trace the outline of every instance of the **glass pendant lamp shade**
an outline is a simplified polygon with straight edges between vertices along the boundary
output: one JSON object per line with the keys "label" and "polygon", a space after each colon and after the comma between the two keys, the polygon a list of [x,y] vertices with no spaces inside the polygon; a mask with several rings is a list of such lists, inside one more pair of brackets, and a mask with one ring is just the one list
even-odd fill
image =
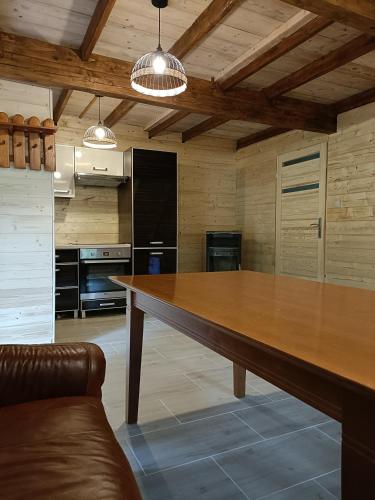
{"label": "glass pendant lamp shade", "polygon": [[148,95],[163,97],[168,96],[175,96],[185,91],[187,87],[187,79],[184,68],[179,60],[174,56],[167,52],[163,52],[160,47],[155,51],[144,55],[136,62],[131,75],[131,86],[138,92]]}
{"label": "glass pendant lamp shade", "polygon": [[159,9],[159,43],[157,49],[153,52],[148,53],[142,56],[135,64],[132,71],[130,79],[132,88],[143,94],[161,97],[175,96],[185,91],[187,87],[187,79],[185,70],[178,58],[171,54],[162,50],[160,42],[160,9],[167,6],[167,0],[152,0],[153,5]]}
{"label": "glass pendant lamp shade", "polygon": [[102,124],[100,116],[100,96],[99,99],[99,120],[97,125],[92,126],[88,128],[84,134],[83,139],[83,145],[91,148],[104,149],[112,149],[117,147],[117,141],[115,135],[111,130],[111,129]]}
{"label": "glass pendant lamp shade", "polygon": [[100,122],[96,125],[92,126],[87,129],[83,137],[83,145],[93,148],[104,149],[111,149],[117,147],[117,141],[115,136],[111,130],[107,127],[106,127]]}

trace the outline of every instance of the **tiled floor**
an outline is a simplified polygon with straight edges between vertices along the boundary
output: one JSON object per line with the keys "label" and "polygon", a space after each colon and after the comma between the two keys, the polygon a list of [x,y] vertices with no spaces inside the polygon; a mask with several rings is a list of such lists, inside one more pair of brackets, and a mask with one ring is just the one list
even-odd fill
{"label": "tiled floor", "polygon": [[142,374],[139,424],[130,426],[124,424],[125,364],[125,317],[121,315],[108,316],[96,315],[83,320],[64,319],[56,322],[56,341],[91,341],[101,346],[107,358],[107,373],[103,393],[104,402],[109,420],[135,472],[145,500],[239,500],[243,499],[284,500],[331,500],[340,498],[340,452],[341,430],[339,424],[256,376],[248,372],[246,398],[239,400],[233,397],[231,363],[172,329],[151,318],[146,318]]}

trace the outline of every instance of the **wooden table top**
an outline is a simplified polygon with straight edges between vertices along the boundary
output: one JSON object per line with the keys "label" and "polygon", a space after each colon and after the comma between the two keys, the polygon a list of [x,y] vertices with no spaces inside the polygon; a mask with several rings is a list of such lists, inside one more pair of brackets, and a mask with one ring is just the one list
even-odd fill
{"label": "wooden table top", "polygon": [[175,306],[247,338],[275,349],[375,391],[375,292],[372,291],[247,271],[213,273],[191,273],[171,275],[130,276],[117,276],[112,279],[124,286]]}

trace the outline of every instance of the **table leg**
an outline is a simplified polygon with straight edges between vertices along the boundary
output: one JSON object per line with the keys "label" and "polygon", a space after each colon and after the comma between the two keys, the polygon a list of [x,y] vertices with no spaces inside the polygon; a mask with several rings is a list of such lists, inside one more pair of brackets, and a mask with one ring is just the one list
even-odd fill
{"label": "table leg", "polygon": [[140,387],[141,365],[143,338],[144,312],[134,306],[134,301],[135,293],[128,289],[127,294],[127,355],[126,378],[126,419],[128,424],[136,423],[138,419],[139,393]]}
{"label": "table leg", "polygon": [[342,500],[375,500],[375,399],[355,394],[345,394],[343,407],[342,438]]}
{"label": "table leg", "polygon": [[233,363],[233,377],[234,393],[235,397],[240,398],[241,398],[245,397],[246,393],[246,369],[239,365],[235,363]]}

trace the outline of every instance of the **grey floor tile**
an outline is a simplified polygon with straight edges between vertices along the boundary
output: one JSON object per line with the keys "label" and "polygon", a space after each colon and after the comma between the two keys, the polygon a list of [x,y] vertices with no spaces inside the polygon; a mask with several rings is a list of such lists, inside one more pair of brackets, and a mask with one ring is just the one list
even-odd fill
{"label": "grey floor tile", "polygon": [[318,427],[320,430],[328,435],[333,439],[339,442],[341,442],[342,427],[340,423],[336,421],[332,420],[332,421],[326,423],[319,426]]}
{"label": "grey floor tile", "polygon": [[335,471],[320,477],[316,479],[317,482],[329,491],[336,497],[341,500],[341,470]]}
{"label": "grey floor tile", "polygon": [[258,441],[260,437],[245,424],[241,422],[232,414],[227,414],[181,425],[163,430],[129,438],[129,442],[146,473],[151,473],[199,459],[206,458],[214,454]]}
{"label": "grey floor tile", "polygon": [[336,500],[336,497],[329,493],[329,492],[313,481],[308,481],[308,482],[295,486],[274,494],[269,495],[271,496],[262,497],[262,500]]}
{"label": "grey floor tile", "polygon": [[124,440],[131,436],[154,431],[178,425],[179,421],[167,409],[160,400],[149,398],[141,398],[139,406],[139,414],[138,423],[129,425],[125,421],[125,405],[121,405],[122,417],[122,422],[118,430],[118,434],[123,436]]}
{"label": "grey floor tile", "polygon": [[253,387],[261,393],[270,398],[271,400],[276,401],[280,400],[285,399],[292,396],[285,391],[282,390],[270,383],[265,380],[255,376],[253,377],[249,377],[249,373],[248,371],[247,382],[247,386]]}
{"label": "grey floor tile", "polygon": [[128,460],[129,463],[134,473],[137,477],[142,475],[143,477],[144,473],[133,452],[129,445],[121,439],[119,439],[116,432],[115,431],[115,435]]}
{"label": "grey floor tile", "polygon": [[334,470],[340,466],[340,446],[331,439],[325,436],[316,429],[308,429],[268,440],[234,451],[229,452],[216,456],[215,459],[248,496],[252,500],[268,495],[329,472]]}
{"label": "grey floor tile", "polygon": [[139,486],[144,500],[245,500],[246,498],[236,486],[211,459],[205,459],[170,470],[147,476],[138,479]]}
{"label": "grey floor tile", "polygon": [[234,396],[232,390],[224,389],[220,388],[198,389],[188,393],[174,394],[169,394],[162,398],[162,401],[181,422],[188,422],[211,416],[217,415],[234,411],[265,403],[271,400],[253,389],[248,389],[246,397],[239,399]]}
{"label": "grey floor tile", "polygon": [[260,434],[267,438],[278,436],[290,432],[322,423],[327,421],[329,417],[300,401],[294,398],[287,399],[273,402],[238,412],[238,416]]}

